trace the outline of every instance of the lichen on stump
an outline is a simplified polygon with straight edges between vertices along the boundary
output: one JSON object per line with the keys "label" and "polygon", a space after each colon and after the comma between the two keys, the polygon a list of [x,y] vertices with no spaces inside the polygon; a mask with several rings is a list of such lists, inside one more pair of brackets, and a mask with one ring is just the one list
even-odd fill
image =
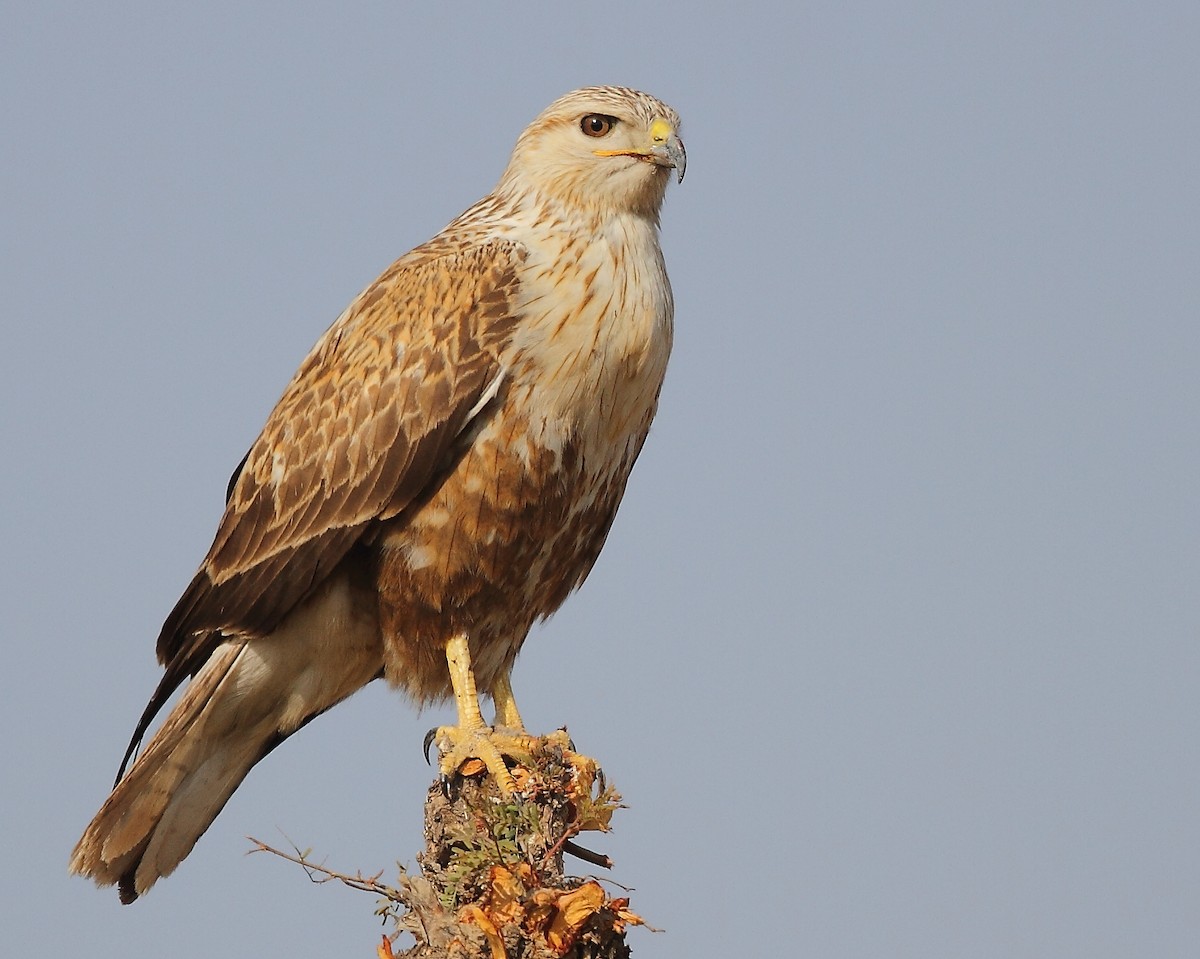
{"label": "lichen on stump", "polygon": [[[594,761],[573,752],[564,731],[531,741],[530,755],[512,770],[520,795],[504,798],[491,778],[467,764],[451,782],[438,781],[431,787],[425,805],[425,850],[417,856],[421,875],[402,875],[400,888],[390,891],[379,911],[395,920],[396,934],[380,943],[380,959],[429,959],[451,957],[466,959],[622,959],[630,954],[625,941],[625,928],[643,921],[629,910],[628,898],[610,898],[597,880],[566,875],[564,867],[565,852],[602,865],[607,859],[574,845],[573,838],[586,831],[606,831],[621,798],[604,780]],[[404,931],[412,934],[417,943],[403,952],[393,952],[392,940]]]}

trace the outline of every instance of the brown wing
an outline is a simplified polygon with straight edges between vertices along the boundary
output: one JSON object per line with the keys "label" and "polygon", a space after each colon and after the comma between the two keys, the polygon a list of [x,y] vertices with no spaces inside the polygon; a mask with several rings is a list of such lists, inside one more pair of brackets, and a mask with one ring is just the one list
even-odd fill
{"label": "brown wing", "polygon": [[266,635],[334,569],[377,517],[397,514],[450,466],[459,437],[498,383],[497,348],[511,331],[516,266],[523,253],[512,244],[498,242],[453,249],[442,238],[402,258],[362,293],[319,341],[295,375],[230,484],[227,504],[214,542],[203,564],[164,624],[156,649],[166,671],[135,732],[126,762],[155,715],[179,684],[207,660],[223,635]]}

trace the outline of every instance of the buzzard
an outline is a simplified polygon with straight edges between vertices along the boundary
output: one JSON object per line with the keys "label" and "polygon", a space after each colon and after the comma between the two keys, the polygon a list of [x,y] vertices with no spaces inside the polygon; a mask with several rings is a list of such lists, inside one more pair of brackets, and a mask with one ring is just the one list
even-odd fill
{"label": "buzzard", "polygon": [[[309,721],[379,677],[422,704],[454,696],[458,724],[437,730],[442,772],[454,772],[469,756],[481,759],[505,793],[515,788],[501,754],[524,730],[509,681],[513,663],[534,621],[549,616],[586,577],[601,550],[655,412],[672,340],[673,301],[658,241],[659,212],[672,170],[682,181],[686,159],[676,111],[648,94],[620,87],[590,87],[555,100],[520,136],[497,187],[432,239],[399,259],[349,305],[304,360],[231,480],[215,542],[158,635],[157,655],[166,670],[137,725],[112,792],[75,846],[69,869],[103,885],[118,884],[121,901],[130,903],[179,866],[255,763]],[[186,681],[184,692],[141,754],[129,764],[155,716]],[[495,701],[495,726],[482,719],[477,690]]]}

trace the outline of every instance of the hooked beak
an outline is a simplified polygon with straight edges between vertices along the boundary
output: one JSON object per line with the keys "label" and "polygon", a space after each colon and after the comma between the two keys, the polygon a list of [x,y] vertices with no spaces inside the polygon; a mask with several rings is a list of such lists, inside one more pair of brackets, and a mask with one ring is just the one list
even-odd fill
{"label": "hooked beak", "polygon": [[686,152],[682,141],[669,123],[661,118],[655,120],[651,127],[651,145],[644,149],[602,150],[593,151],[596,156],[606,157],[627,156],[649,162],[661,167],[672,168],[676,171],[678,182],[682,182],[686,168]]}
{"label": "hooked beak", "polygon": [[686,152],[682,141],[671,125],[664,120],[658,118],[651,127],[651,136],[654,143],[650,153],[658,164],[674,168],[677,175],[677,182],[682,182],[686,168]]}

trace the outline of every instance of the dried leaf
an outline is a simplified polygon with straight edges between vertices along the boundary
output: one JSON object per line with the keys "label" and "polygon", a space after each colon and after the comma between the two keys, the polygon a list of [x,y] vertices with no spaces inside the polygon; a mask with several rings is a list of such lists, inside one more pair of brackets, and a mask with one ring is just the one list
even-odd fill
{"label": "dried leaf", "polygon": [[378,959],[395,959],[392,947],[391,940],[384,934],[381,942],[377,947],[377,953]]}
{"label": "dried leaf", "polygon": [[605,897],[602,889],[597,882],[591,881],[558,899],[555,914],[545,934],[547,944],[557,955],[563,955],[571,948],[585,923],[603,906]]}
{"label": "dried leaf", "polygon": [[493,959],[507,959],[507,954],[503,942],[496,927],[479,906],[471,905],[464,908],[462,917],[464,921],[472,921],[476,923],[487,938]]}
{"label": "dried leaf", "polygon": [[580,813],[577,827],[579,831],[588,831],[609,832],[611,825],[611,818],[617,806],[605,804],[589,804],[586,811]]}
{"label": "dried leaf", "polygon": [[510,923],[520,924],[524,916],[524,907],[522,903],[526,890],[521,881],[503,866],[492,866],[489,872],[489,889],[484,902],[484,910],[497,927]]}
{"label": "dried leaf", "polygon": [[531,771],[522,765],[518,765],[509,770],[512,776],[518,792],[524,793],[527,789],[533,777]]}
{"label": "dried leaf", "polygon": [[517,865],[517,876],[526,889],[535,889],[539,884],[537,876],[530,864],[526,862],[522,862]]}
{"label": "dried leaf", "polygon": [[614,925],[614,930],[619,933],[624,931],[625,925],[645,925],[644,919],[628,909],[630,900],[625,897],[612,900],[608,903],[609,909],[615,914]]}
{"label": "dried leaf", "polygon": [[555,914],[558,896],[553,890],[541,888],[534,891],[526,905],[526,913],[523,928],[529,936],[543,935]]}

